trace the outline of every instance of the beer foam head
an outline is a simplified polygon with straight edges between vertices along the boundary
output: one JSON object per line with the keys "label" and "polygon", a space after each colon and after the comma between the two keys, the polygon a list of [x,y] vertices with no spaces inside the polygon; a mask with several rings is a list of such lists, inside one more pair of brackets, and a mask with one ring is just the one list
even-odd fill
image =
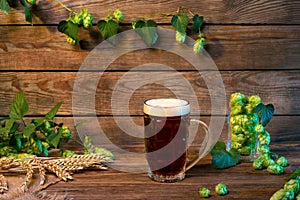
{"label": "beer foam head", "polygon": [[153,116],[165,117],[180,116],[189,114],[190,110],[190,105],[188,101],[179,99],[169,98],[162,98],[158,99],[152,99],[145,101],[144,106],[144,113]]}

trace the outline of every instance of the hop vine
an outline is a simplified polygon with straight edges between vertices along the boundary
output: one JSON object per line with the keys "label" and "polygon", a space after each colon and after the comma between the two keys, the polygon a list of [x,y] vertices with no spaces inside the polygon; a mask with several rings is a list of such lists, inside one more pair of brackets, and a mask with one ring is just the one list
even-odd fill
{"label": "hop vine", "polygon": [[[114,36],[119,32],[119,27],[121,22],[125,22],[124,24],[131,23],[133,28],[140,36],[146,44],[150,47],[156,44],[159,36],[157,32],[157,24],[154,20],[150,19],[155,16],[167,17],[171,17],[171,21],[170,21],[176,32],[174,39],[180,44],[185,44],[188,34],[198,34],[198,38],[194,43],[193,50],[195,54],[200,53],[204,48],[206,42],[206,38],[202,32],[202,29],[204,20],[203,16],[194,13],[188,8],[183,6],[179,6],[176,12],[167,14],[154,14],[150,16],[145,16],[135,19],[125,19],[124,13],[119,9],[114,10],[111,14],[110,9],[107,16],[100,19],[96,24],[96,26],[101,35],[104,40],[113,40]],[[66,35],[66,42],[72,45],[78,45],[80,41],[78,34],[80,28],[89,30],[94,24],[94,16],[85,8],[79,11],[69,8],[59,0],[55,0],[59,5],[66,9],[69,13],[68,18],[59,22],[58,27],[58,31]],[[37,4],[38,0],[19,0],[24,7],[25,19],[28,22],[32,24],[32,18],[31,7]],[[1,0],[0,6],[0,10],[7,14],[10,12],[10,6],[7,0]]]}

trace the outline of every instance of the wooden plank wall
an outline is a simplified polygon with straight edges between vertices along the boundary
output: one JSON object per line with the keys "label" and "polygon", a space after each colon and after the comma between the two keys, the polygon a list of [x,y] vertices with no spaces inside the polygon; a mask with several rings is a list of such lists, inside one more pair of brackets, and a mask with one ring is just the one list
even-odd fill
{"label": "wooden plank wall", "polygon": [[[292,0],[263,0],[253,1],[237,0],[233,1],[225,0],[187,0],[183,2],[178,0],[160,1],[155,0],[123,1],[111,0],[107,1],[101,0],[78,1],[65,0],[61,2],[72,8],[79,10],[83,8],[88,8],[95,18],[94,23],[107,14],[107,10],[121,9],[127,19],[151,15],[159,13],[173,13],[183,4],[194,12],[204,16],[205,22],[203,31],[207,38],[206,49],[215,62],[223,79],[228,100],[230,93],[238,91],[247,94],[260,94],[265,103],[274,103],[276,111],[276,115],[268,127],[272,137],[273,144],[290,143],[299,143],[300,139],[300,105],[300,2]],[[74,125],[72,113],[72,94],[76,75],[83,61],[89,54],[102,40],[94,25],[90,31],[81,31],[80,36],[83,40],[80,47],[69,46],[65,41],[65,36],[57,31],[56,27],[59,21],[66,19],[69,14],[55,0],[40,0],[38,6],[33,9],[33,26],[24,23],[23,6],[16,4],[8,16],[0,12],[0,116],[8,115],[10,104],[14,95],[20,90],[24,91],[30,106],[28,117],[37,117],[42,116],[53,106],[58,102],[63,101],[57,120],[62,121],[70,126]],[[208,122],[211,115],[209,95],[203,79],[185,60],[166,51],[148,50],[134,51],[120,57],[111,64],[108,72],[101,72],[102,78],[98,86],[96,96],[96,114],[105,129],[110,130],[110,138],[113,142],[123,145],[133,145],[143,143],[140,139],[125,136],[116,125],[113,118],[110,105],[110,99],[116,83],[127,71],[140,64],[150,60],[173,67],[190,82],[201,100],[201,112],[204,121]],[[141,123],[141,106],[144,99],[148,97],[173,95],[167,89],[157,85],[153,84],[141,88],[134,93],[130,103],[130,112],[138,123]],[[170,23],[170,17],[152,17],[164,28],[173,29]],[[125,23],[120,29],[127,30],[131,27]],[[226,125],[222,137],[226,138]],[[120,107],[120,117],[125,114]],[[210,71],[205,71],[205,75],[209,76]],[[83,120],[89,120],[86,115]]]}

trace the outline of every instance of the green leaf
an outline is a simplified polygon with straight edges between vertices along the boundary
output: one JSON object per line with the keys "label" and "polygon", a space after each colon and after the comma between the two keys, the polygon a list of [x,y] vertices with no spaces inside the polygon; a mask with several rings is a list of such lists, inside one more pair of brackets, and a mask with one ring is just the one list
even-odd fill
{"label": "green leaf", "polygon": [[11,106],[10,111],[9,117],[12,119],[19,120],[23,119],[24,115],[27,113],[28,109],[28,104],[26,100],[23,92],[19,92],[14,98]]}
{"label": "green leaf", "polygon": [[212,156],[212,168],[215,169],[223,169],[231,167],[236,165],[240,160],[240,155],[238,151],[234,149],[232,149],[228,152],[227,150],[226,152],[226,146],[224,142],[220,142],[218,141],[210,152]]}
{"label": "green leaf", "polygon": [[58,31],[63,33],[75,40],[78,41],[78,25],[74,23],[71,21],[61,21],[58,25]]}
{"label": "green leaf", "polygon": [[4,12],[6,14],[8,14],[10,11],[10,7],[7,0],[0,0],[0,10]]}
{"label": "green leaf", "polygon": [[41,140],[37,139],[39,140],[36,140],[36,144],[39,151],[40,152],[42,153],[43,151],[43,146]]}
{"label": "green leaf", "polygon": [[21,140],[17,135],[13,135],[10,139],[9,144],[11,147],[18,147],[16,148],[20,149],[22,148],[22,144]]}
{"label": "green leaf", "polygon": [[43,156],[48,156],[48,151],[47,147],[43,145],[42,148],[42,152]]}
{"label": "green leaf", "polygon": [[171,22],[174,28],[178,31],[182,33],[186,33],[186,29],[188,25],[188,16],[186,14],[182,13],[181,14],[175,15],[172,17]]}
{"label": "green leaf", "polygon": [[14,121],[14,119],[10,119],[5,122],[5,126],[4,128],[0,128],[0,135],[1,137],[5,136],[7,137],[11,130],[14,126],[15,119]]}
{"label": "green leaf", "polygon": [[260,123],[264,126],[266,126],[269,122],[273,116],[274,112],[274,110],[275,110],[273,105],[272,104],[264,105],[263,103],[259,103],[261,104],[258,104],[256,108],[256,112],[260,120]]}
{"label": "green leaf", "polygon": [[98,22],[97,26],[104,40],[108,39],[109,38],[110,38],[118,33],[119,24],[116,21],[112,19],[108,19],[106,22],[106,20],[102,20],[98,21]]}
{"label": "green leaf", "polygon": [[192,28],[192,33],[196,33],[199,32],[203,24],[203,16],[198,17],[200,16],[197,14],[195,16],[194,14]]}
{"label": "green leaf", "polygon": [[22,143],[21,139],[17,136],[15,134],[16,145],[18,149],[21,149],[22,147]]}
{"label": "green leaf", "polygon": [[24,127],[23,131],[24,135],[28,138],[31,138],[32,135],[35,131],[36,126],[32,123],[28,124],[28,125]]}
{"label": "green leaf", "polygon": [[144,20],[139,20],[135,22],[135,31],[141,36],[144,41],[149,47],[153,45],[157,42],[158,37],[157,30],[157,24],[154,20],[142,21]]}
{"label": "green leaf", "polygon": [[56,117],[55,116],[57,113],[62,104],[62,102],[61,102],[57,104],[56,103],[55,107],[50,110],[45,116],[46,119],[48,120],[52,120]]}
{"label": "green leaf", "polygon": [[52,133],[47,137],[47,139],[48,141],[50,145],[51,145],[56,148],[57,148],[60,142],[61,136],[60,134]]}
{"label": "green leaf", "polygon": [[28,6],[28,2],[25,0],[21,0],[21,1],[24,6],[25,20],[30,23],[32,24],[32,16],[30,10]]}
{"label": "green leaf", "polygon": [[298,175],[300,179],[300,167],[296,169],[288,178],[288,180],[292,179],[296,179]]}

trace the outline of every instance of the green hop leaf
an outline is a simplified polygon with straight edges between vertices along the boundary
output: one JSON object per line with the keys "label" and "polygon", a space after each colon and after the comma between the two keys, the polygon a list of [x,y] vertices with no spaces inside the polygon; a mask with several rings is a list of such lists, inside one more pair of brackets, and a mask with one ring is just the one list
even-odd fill
{"label": "green hop leaf", "polygon": [[71,21],[61,21],[58,25],[58,31],[65,34],[69,37],[73,39],[73,41],[74,39],[76,44],[77,44],[79,40],[78,39],[78,25],[74,23]]}
{"label": "green hop leaf", "polygon": [[296,179],[298,175],[300,178],[300,167],[295,170],[294,171],[288,178],[288,180],[292,179]]}
{"label": "green hop leaf", "polygon": [[142,20],[138,20],[134,22],[133,21],[133,26],[135,30],[141,37],[144,41],[149,47],[153,45],[157,42],[158,37],[157,30],[157,23],[153,20],[144,21]]}
{"label": "green hop leaf", "polygon": [[229,152],[226,150],[226,146],[224,142],[222,142],[218,141],[210,152],[212,156],[212,168],[215,169],[222,169],[231,167],[236,165],[240,160],[240,154],[236,149],[232,148]]}
{"label": "green hop leaf", "polygon": [[55,116],[57,113],[62,104],[62,102],[61,102],[57,104],[45,115],[45,119],[49,120],[53,120],[55,117]]}
{"label": "green hop leaf", "polygon": [[25,136],[28,138],[30,138],[35,131],[36,126],[32,123],[28,124],[28,125],[24,127],[23,131]]}
{"label": "green hop leaf", "polygon": [[175,15],[172,17],[171,22],[172,26],[179,32],[182,33],[186,33],[186,31],[188,24],[188,16],[186,14],[182,13],[181,14]]}
{"label": "green hop leaf", "polygon": [[61,137],[61,136],[60,134],[52,133],[47,137],[47,142],[48,140],[49,144],[56,148],[58,147]]}
{"label": "green hop leaf", "polygon": [[41,140],[37,139],[39,140],[36,140],[36,144],[38,149],[38,151],[42,153],[43,151],[43,146]]}
{"label": "green hop leaf", "polygon": [[203,16],[200,16],[197,14],[193,16],[192,32],[193,33],[195,33],[199,32],[203,24]]}
{"label": "green hop leaf", "polygon": [[267,125],[273,116],[274,112],[274,106],[271,104],[265,105],[262,103],[261,103],[257,105],[256,109],[256,113],[257,113],[259,118],[262,125],[265,126]]}
{"label": "green hop leaf", "polygon": [[28,104],[26,100],[23,92],[19,92],[14,98],[11,106],[10,111],[9,117],[12,119],[19,120],[21,120],[27,112],[28,110]]}
{"label": "green hop leaf", "polygon": [[15,120],[14,119],[10,119],[5,122],[5,127],[3,128],[2,129],[0,125],[0,133],[1,137],[5,138],[4,137],[4,136],[7,137],[8,137],[8,135],[11,131],[11,130],[13,127],[15,123]]}
{"label": "green hop leaf", "polygon": [[10,7],[7,0],[0,0],[0,10],[6,14],[8,14],[10,11]]}
{"label": "green hop leaf", "polygon": [[110,20],[102,20],[98,21],[98,22],[97,26],[104,40],[105,40],[112,37],[118,33],[119,24],[114,20],[112,19],[108,19]]}

